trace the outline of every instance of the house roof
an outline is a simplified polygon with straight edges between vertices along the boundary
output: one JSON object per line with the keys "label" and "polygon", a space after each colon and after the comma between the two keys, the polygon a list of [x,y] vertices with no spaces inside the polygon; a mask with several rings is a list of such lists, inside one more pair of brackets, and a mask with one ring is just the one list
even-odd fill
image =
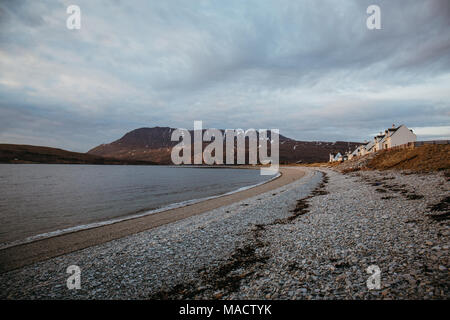
{"label": "house roof", "polygon": [[392,127],[387,130],[391,131],[396,131],[401,127],[406,125],[402,124],[396,127]]}
{"label": "house roof", "polygon": [[375,142],[371,141],[363,147],[367,150],[369,150],[373,147],[374,143]]}

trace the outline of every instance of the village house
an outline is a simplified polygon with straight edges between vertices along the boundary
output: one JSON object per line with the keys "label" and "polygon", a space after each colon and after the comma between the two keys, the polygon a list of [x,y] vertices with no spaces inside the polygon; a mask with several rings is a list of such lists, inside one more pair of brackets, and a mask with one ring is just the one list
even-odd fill
{"label": "village house", "polygon": [[347,160],[348,159],[352,159],[356,157],[363,156],[370,153],[392,148],[398,146],[404,145],[413,142],[414,142],[418,139],[411,129],[408,129],[405,125],[401,125],[397,127],[394,124],[392,127],[385,130],[384,133],[380,132],[380,134],[374,137],[374,139],[359,146],[352,152],[346,153],[344,157],[339,153],[336,155],[330,153],[330,162]]}
{"label": "village house", "polygon": [[330,153],[330,158],[329,162],[343,161],[343,157],[341,153],[339,152],[336,154],[334,154]]}
{"label": "village house", "polygon": [[345,158],[348,160],[351,160],[353,157],[353,153],[349,151],[348,150],[345,154]]}
{"label": "village house", "polygon": [[383,149],[383,146],[384,140],[386,136],[384,134],[380,133],[380,134],[374,137],[374,142],[373,151],[376,152]]}
{"label": "village house", "polygon": [[393,127],[386,130],[385,133],[385,137],[382,143],[382,149],[390,149],[390,148],[406,144],[411,142],[415,142],[417,139],[416,135],[414,134],[412,130],[407,128],[406,126],[402,125],[396,128],[393,124]]}
{"label": "village house", "polygon": [[335,156],[335,154],[331,153],[329,155],[329,162],[334,162]]}

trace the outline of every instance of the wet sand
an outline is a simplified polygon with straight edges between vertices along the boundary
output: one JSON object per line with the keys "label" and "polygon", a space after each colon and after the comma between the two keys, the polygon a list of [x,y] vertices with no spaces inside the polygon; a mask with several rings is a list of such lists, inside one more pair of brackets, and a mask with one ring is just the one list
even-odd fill
{"label": "wet sand", "polygon": [[141,232],[196,215],[264,193],[295,181],[306,175],[302,169],[294,167],[287,167],[285,168],[280,168],[281,176],[262,185],[236,193],[204,201],[187,206],[173,209],[137,218],[119,222],[112,224],[65,234],[7,248],[0,251],[0,273],[6,272],[15,269],[37,262],[45,260],[68,253],[124,237]]}

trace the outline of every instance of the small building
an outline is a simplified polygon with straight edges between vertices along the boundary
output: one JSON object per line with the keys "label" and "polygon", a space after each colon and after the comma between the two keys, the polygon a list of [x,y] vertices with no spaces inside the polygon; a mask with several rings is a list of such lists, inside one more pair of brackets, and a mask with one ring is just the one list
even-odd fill
{"label": "small building", "polygon": [[352,157],[356,157],[363,156],[368,153],[368,150],[372,148],[373,144],[373,141],[369,142],[366,142],[358,146],[352,153]]}
{"label": "small building", "polygon": [[354,159],[353,158],[355,155],[355,151],[358,149],[354,149],[356,150],[352,152],[350,150],[346,152],[345,156],[347,159],[348,160]]}
{"label": "small building", "polygon": [[351,157],[353,158],[357,157],[361,155],[361,146],[359,146],[351,153]]}
{"label": "small building", "polygon": [[383,135],[380,131],[380,134],[374,137],[373,143],[374,141],[373,151],[376,152],[383,149],[383,146],[386,136],[384,133]]}
{"label": "small building", "polygon": [[335,160],[335,154],[331,153],[329,155],[329,162],[334,162]]}
{"label": "small building", "polygon": [[374,152],[374,150],[375,144],[372,142],[371,142],[367,145],[366,150],[366,154]]}
{"label": "small building", "polygon": [[389,149],[398,146],[413,142],[416,142],[417,138],[411,129],[409,129],[404,125],[400,125],[399,127],[395,127],[393,124],[392,128],[385,130],[385,136],[382,142],[382,149]]}

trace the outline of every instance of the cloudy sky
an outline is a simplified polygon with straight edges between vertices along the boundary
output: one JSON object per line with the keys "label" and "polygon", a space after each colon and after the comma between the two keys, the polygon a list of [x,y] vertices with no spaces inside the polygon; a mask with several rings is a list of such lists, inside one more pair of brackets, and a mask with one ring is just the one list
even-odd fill
{"label": "cloudy sky", "polygon": [[[393,124],[404,124],[414,129],[420,140],[450,139],[450,1],[446,0],[278,0],[111,1],[73,0],[67,1],[40,1],[0,0],[0,143],[14,143],[44,145],[84,152],[99,144],[116,140],[129,130],[141,127],[165,126],[192,128],[194,120],[203,120],[204,127],[229,128],[279,128],[281,134],[300,140],[361,141]],[[367,30],[367,6],[377,4],[381,9],[382,30]],[[71,3],[81,7],[81,30],[66,29],[67,8]]]}

